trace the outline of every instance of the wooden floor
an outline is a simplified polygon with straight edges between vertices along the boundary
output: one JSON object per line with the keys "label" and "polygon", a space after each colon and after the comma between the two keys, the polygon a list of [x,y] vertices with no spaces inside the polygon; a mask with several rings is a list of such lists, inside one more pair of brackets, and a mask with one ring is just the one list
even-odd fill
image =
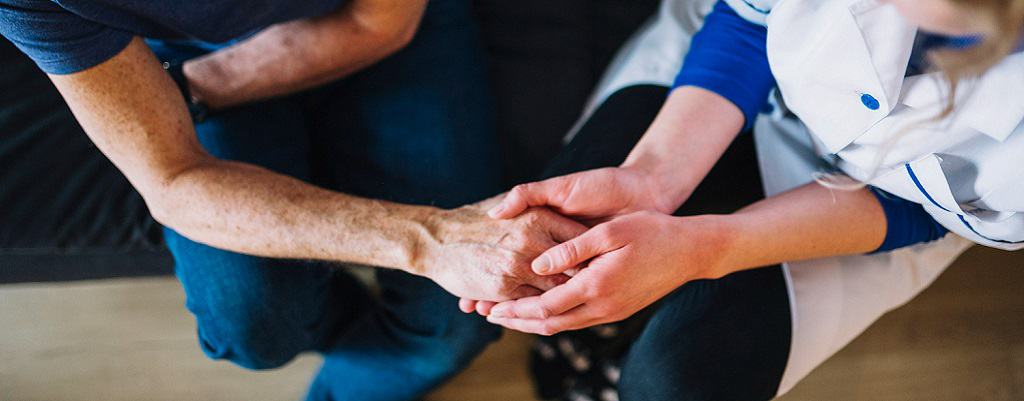
{"label": "wooden floor", "polygon": [[[318,363],[317,356],[304,356],[282,369],[266,372],[248,372],[226,363],[206,360],[196,346],[192,322],[184,309],[182,291],[171,277],[37,285],[0,285],[0,401],[91,401],[202,400],[223,401],[298,400]],[[1014,254],[974,248],[913,303],[884,317],[872,329],[808,377],[784,400],[1024,400],[1024,252]],[[471,368],[431,396],[429,401],[533,401],[525,371],[525,351],[531,339],[522,334],[509,334],[474,363]]]}

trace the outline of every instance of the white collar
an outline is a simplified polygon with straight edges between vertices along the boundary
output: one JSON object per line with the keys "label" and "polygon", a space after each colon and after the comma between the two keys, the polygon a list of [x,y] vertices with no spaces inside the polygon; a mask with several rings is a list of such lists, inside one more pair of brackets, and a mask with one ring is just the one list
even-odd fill
{"label": "white collar", "polygon": [[[999,141],[1003,141],[1014,132],[1024,118],[1024,54],[1012,54],[979,77],[964,80],[958,84],[954,113],[950,118],[955,121],[965,124]],[[945,103],[948,84],[939,72],[908,78],[904,86],[901,102],[912,108],[941,110]]]}

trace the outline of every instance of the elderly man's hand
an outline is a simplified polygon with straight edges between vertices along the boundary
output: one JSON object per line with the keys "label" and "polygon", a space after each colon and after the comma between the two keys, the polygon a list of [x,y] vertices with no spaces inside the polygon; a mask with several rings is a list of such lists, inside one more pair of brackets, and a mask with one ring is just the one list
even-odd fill
{"label": "elderly man's hand", "polygon": [[485,210],[494,201],[486,201],[479,204],[441,212],[431,218],[425,226],[422,244],[417,256],[422,274],[432,279],[446,290],[460,297],[489,301],[501,301],[537,295],[566,281],[566,275],[538,275],[531,270],[530,262],[547,249],[575,237],[585,231],[587,227],[544,208],[532,208],[511,219],[499,220],[488,217]]}

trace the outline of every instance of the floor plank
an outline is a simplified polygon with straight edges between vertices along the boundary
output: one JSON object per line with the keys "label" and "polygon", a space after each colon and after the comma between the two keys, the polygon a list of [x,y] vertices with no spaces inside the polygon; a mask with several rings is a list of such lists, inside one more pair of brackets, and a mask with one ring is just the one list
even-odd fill
{"label": "floor plank", "polygon": [[[266,372],[244,371],[227,363],[207,361],[195,344],[194,323],[184,309],[182,291],[173,278],[147,278],[52,284],[24,284],[0,286],[0,400],[7,401],[152,401],[208,400],[225,401],[298,400],[319,362],[317,355],[305,355],[282,369]],[[1024,255],[975,248],[914,302],[888,315],[797,386],[784,400],[1024,400]],[[533,400],[525,369],[525,353],[530,337],[512,333],[493,346],[466,371],[430,397],[428,401]]]}
{"label": "floor plank", "polygon": [[816,370],[782,399],[787,401],[806,400],[951,400],[1024,400],[1024,303],[1024,253],[1010,253],[975,247],[964,255],[927,290],[907,305],[884,316],[865,333]]}

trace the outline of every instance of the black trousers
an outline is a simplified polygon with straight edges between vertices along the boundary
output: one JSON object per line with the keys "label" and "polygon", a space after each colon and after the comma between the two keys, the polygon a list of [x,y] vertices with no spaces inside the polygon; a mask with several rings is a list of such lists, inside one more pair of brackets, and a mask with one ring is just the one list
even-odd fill
{"label": "black trousers", "polygon": [[[693,400],[762,400],[774,398],[787,361],[791,338],[791,321],[788,294],[781,266],[773,266],[735,273],[716,280],[699,280],[687,283],[642,313],[643,318],[621,361],[621,378],[618,383],[619,398],[624,401]],[[547,169],[545,177],[620,164],[653,120],[669,91],[665,87],[644,85],[622,89],[605,101]],[[764,197],[752,137],[748,132],[740,135],[692,196],[675,214],[682,215],[732,212]]]}

